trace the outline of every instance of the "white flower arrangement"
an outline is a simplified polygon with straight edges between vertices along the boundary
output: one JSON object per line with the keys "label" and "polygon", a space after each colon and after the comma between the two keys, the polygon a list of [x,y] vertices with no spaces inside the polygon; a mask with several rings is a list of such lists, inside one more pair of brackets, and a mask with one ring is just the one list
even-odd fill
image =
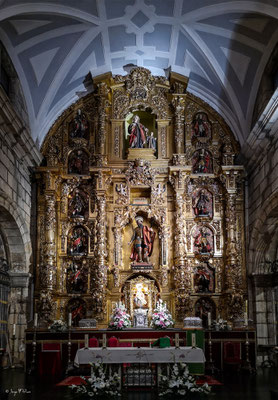
{"label": "white flower arrangement", "polygon": [[162,398],[166,398],[173,399],[171,398],[180,399],[178,398],[187,399],[194,398],[199,399],[203,396],[207,396],[210,392],[210,388],[207,383],[201,386],[197,384],[194,378],[189,373],[187,365],[183,363],[174,364],[170,371],[169,376],[162,375],[161,380],[159,395]]}
{"label": "white flower arrangement", "polygon": [[151,327],[155,328],[156,329],[165,329],[173,327],[174,323],[172,316],[167,307],[166,303],[164,303],[160,298],[157,303],[157,305],[152,316],[151,323]]}
{"label": "white flower arrangement", "polygon": [[91,398],[105,399],[109,398],[113,399],[117,398],[121,396],[119,383],[120,379],[119,374],[115,373],[107,378],[102,364],[97,363],[95,364],[91,364],[91,377],[87,378],[83,376],[81,378],[84,383],[80,385],[71,385],[70,387],[74,392],[77,397],[84,398]]}
{"label": "white flower arrangement", "polygon": [[54,320],[52,324],[49,327],[50,331],[55,332],[63,332],[67,330],[67,326],[63,320],[59,319],[60,320]]}
{"label": "white flower arrangement", "polygon": [[109,326],[112,329],[121,330],[125,328],[127,328],[131,326],[130,316],[127,312],[125,306],[120,301],[113,310],[113,314],[110,321]]}

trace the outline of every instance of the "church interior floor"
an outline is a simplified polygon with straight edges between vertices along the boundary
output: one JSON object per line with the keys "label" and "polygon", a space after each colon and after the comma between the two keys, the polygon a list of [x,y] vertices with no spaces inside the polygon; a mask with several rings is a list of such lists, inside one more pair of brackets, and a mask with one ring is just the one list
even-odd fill
{"label": "church interior floor", "polygon": [[[232,372],[228,374],[215,377],[220,381],[223,382],[223,386],[213,386],[212,391],[217,395],[212,397],[218,400],[278,400],[278,368],[266,368],[264,369],[258,368],[257,373],[255,374]],[[65,387],[58,387],[54,384],[49,382],[43,382],[32,376],[26,375],[21,369],[8,369],[4,370],[0,370],[0,400],[31,400],[35,399],[44,400],[72,400],[74,399],[69,388]],[[153,393],[142,392],[130,392],[121,398],[131,400],[151,400],[159,397]]]}

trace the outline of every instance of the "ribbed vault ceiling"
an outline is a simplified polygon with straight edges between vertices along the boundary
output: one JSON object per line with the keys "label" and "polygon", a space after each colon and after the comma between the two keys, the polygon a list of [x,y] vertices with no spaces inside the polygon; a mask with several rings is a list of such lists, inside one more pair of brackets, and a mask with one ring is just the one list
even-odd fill
{"label": "ribbed vault ceiling", "polygon": [[276,0],[245,1],[211,0],[76,0],[45,1],[0,0],[0,36],[15,66],[25,94],[33,137],[41,143],[49,128],[62,111],[78,98],[76,92],[84,91],[83,80],[89,71],[94,76],[110,71],[114,74],[126,74],[122,66],[131,63],[150,69],[155,75],[164,75],[164,70],[170,66],[173,71],[189,76],[188,90],[209,103],[224,117],[242,144],[249,131],[255,98],[263,71],[278,38],[278,9]]}

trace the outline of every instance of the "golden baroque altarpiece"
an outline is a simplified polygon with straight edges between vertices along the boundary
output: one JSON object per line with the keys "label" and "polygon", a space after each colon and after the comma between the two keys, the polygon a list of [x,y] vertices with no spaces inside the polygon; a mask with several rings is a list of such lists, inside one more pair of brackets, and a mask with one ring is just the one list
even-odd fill
{"label": "golden baroque altarpiece", "polygon": [[168,81],[165,77],[152,76],[148,69],[137,67],[126,76],[114,76],[107,74],[94,79],[94,91],[66,110],[56,122],[45,139],[42,149],[45,162],[36,170],[37,192],[37,245],[35,307],[41,319],[49,322],[54,319],[66,317],[71,311],[74,325],[82,318],[96,318],[99,327],[107,327],[115,303],[122,300],[133,317],[138,307],[150,318],[158,297],[166,302],[176,322],[176,327],[180,327],[185,316],[200,316],[206,325],[208,311],[214,319],[218,315],[231,321],[242,317],[246,292],[244,241],[244,213],[243,168],[234,164],[239,147],[226,123],[212,108],[198,98],[187,92],[188,79],[172,72]]}

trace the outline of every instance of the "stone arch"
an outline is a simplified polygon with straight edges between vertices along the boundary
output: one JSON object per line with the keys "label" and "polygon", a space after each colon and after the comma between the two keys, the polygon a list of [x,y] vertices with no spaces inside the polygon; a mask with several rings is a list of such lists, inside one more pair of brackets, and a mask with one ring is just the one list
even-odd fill
{"label": "stone arch", "polygon": [[[255,223],[250,236],[249,251],[249,274],[256,273],[260,263],[264,261],[264,256],[270,244],[266,242],[271,240],[272,249],[275,245],[271,238],[271,233],[278,232],[278,218],[277,220],[278,212],[278,192],[276,192],[266,201],[262,204],[261,209],[260,215],[257,219]],[[273,220],[273,225],[271,220]],[[276,219],[276,223],[274,222]]]}
{"label": "stone arch", "polygon": [[11,266],[11,270],[16,269],[27,272],[30,262],[31,254],[32,252],[30,235],[25,221],[18,211],[18,208],[14,202],[2,191],[0,191],[0,223],[2,235],[5,239],[8,256],[8,260]]}

